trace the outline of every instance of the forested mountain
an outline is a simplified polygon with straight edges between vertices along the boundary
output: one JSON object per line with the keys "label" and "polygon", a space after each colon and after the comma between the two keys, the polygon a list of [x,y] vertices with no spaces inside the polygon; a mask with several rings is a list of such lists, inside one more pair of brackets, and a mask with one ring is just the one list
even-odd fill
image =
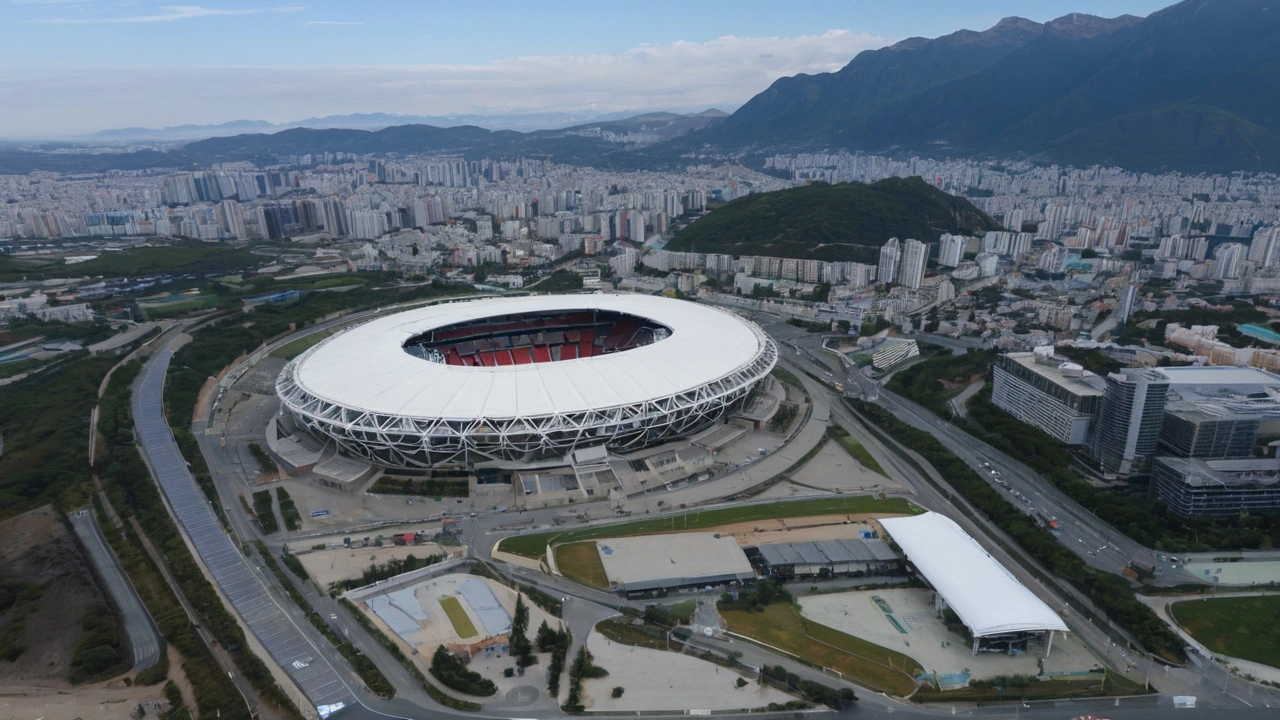
{"label": "forested mountain", "polygon": [[874,183],[815,184],[773,192],[751,194],[731,201],[683,229],[667,244],[665,249],[739,255],[762,255],[833,261],[877,262],[880,245],[893,236],[935,243],[942,233],[980,233],[1000,226],[966,200],[941,191],[917,177],[887,179]]}
{"label": "forested mountain", "polygon": [[716,127],[692,135],[686,140],[728,150],[746,148],[842,148],[872,152],[923,152],[935,156],[1024,157],[1075,165],[1116,164],[1138,170],[1228,171],[1280,170],[1280,62],[1271,50],[1280,40],[1280,7],[1270,0],[1187,0],[1143,19],[1127,16],[1111,19],[1074,14],[1043,24],[1010,17],[985,32],[962,31],[932,40],[913,38],[880,50],[863,52],[837,73],[781,78]]}

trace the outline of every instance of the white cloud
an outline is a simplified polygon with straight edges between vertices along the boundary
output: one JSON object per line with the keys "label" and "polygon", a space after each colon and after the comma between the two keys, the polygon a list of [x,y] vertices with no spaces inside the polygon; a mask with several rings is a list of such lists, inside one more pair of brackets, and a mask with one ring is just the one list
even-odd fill
{"label": "white cloud", "polygon": [[445,64],[389,66],[146,68],[0,69],[0,97],[6,97],[5,112],[0,115],[0,136],[69,134],[125,126],[152,127],[246,119],[286,122],[306,117],[362,112],[438,115],[465,113],[513,113],[681,109],[737,106],[782,76],[838,70],[860,51],[887,45],[888,39],[841,29],[818,34],[792,37],[723,37],[707,41],[640,45],[616,54],[513,57],[483,64]]}
{"label": "white cloud", "polygon": [[287,12],[297,12],[304,9],[300,6],[289,6],[261,9],[222,9],[191,5],[159,6],[159,13],[147,15],[86,17],[45,18],[36,21],[45,24],[79,25],[100,24],[132,24],[170,22],[182,20],[215,17],[251,15],[264,13]]}
{"label": "white cloud", "polygon": [[361,21],[345,21],[323,20],[311,20],[303,23],[308,26],[361,26],[365,23]]}

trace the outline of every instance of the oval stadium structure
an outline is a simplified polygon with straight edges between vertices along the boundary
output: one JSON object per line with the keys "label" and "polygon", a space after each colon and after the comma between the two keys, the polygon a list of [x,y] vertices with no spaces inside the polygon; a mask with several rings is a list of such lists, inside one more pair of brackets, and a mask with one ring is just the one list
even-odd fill
{"label": "oval stadium structure", "polygon": [[758,326],[730,312],[690,302],[653,296],[600,294],[495,298],[435,305],[378,318],[327,339],[287,364],[276,383],[283,410],[315,435],[334,439],[347,453],[385,467],[410,468],[444,464],[539,460],[565,456],[575,449],[603,446],[620,453],[691,435],[724,417],[770,372],[778,358],[775,344]]}

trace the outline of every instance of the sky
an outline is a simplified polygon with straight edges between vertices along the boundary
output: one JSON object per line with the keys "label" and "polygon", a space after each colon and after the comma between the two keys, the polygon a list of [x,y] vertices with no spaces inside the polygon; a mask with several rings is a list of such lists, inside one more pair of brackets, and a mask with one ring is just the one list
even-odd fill
{"label": "sky", "polygon": [[555,0],[548,2],[401,0],[280,2],[240,0],[183,5],[141,0],[0,0],[0,137],[57,137],[114,128],[209,124],[244,119],[284,122],[333,114],[381,112],[413,115],[563,113],[586,116],[623,111],[697,111],[716,106],[729,112],[782,76],[837,71],[858,53],[913,36],[934,37],[961,29],[982,30],[1013,14],[1043,22],[1072,12],[1145,16],[1171,3],[1167,0],[817,0],[758,2],[754,0]]}

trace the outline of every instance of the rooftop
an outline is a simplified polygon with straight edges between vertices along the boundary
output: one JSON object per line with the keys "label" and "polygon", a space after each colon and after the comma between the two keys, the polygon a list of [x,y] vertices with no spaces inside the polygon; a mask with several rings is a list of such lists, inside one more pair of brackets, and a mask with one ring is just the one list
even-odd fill
{"label": "rooftop", "polygon": [[1183,483],[1193,487],[1217,487],[1270,485],[1280,482],[1280,461],[1274,458],[1262,459],[1228,460],[1206,460],[1170,456],[1157,458],[1158,462],[1162,463],[1184,476]]}
{"label": "rooftop", "polygon": [[1168,378],[1170,385],[1221,386],[1255,386],[1259,388],[1280,388],[1280,376],[1257,368],[1230,366],[1187,366],[1183,367],[1158,367],[1151,370]]}
{"label": "rooftop", "polygon": [[[504,418],[540,416],[629,406],[694,390],[747,368],[768,353],[769,340],[756,326],[727,311],[691,302],[651,296],[590,294],[496,298],[434,305],[381,317],[327,339],[296,359],[295,383],[313,397],[350,409],[403,417],[434,418]],[[568,310],[608,310],[653,320],[670,329],[669,338],[622,352],[575,359],[490,367],[472,367],[432,362],[404,351],[403,343],[430,330],[495,316]]]}
{"label": "rooftop", "polygon": [[620,589],[631,587],[670,587],[693,584],[725,577],[744,579],[754,578],[755,574],[745,554],[731,536],[718,537],[712,533],[677,533],[617,538],[595,541],[607,577],[612,585]]}
{"label": "rooftop", "polygon": [[1063,372],[1062,364],[1045,364],[1036,362],[1035,354],[1030,351],[1020,353],[1008,353],[1007,357],[1029,370],[1041,376],[1079,396],[1102,396],[1105,391],[1105,380],[1096,374],[1086,371],[1069,374]]}
{"label": "rooftop", "polygon": [[1068,628],[1058,615],[1019,581],[952,520],[938,513],[928,512],[917,516],[881,519],[880,523],[916,568],[938,592],[976,638],[1018,632],[1054,630],[1066,632]]}

